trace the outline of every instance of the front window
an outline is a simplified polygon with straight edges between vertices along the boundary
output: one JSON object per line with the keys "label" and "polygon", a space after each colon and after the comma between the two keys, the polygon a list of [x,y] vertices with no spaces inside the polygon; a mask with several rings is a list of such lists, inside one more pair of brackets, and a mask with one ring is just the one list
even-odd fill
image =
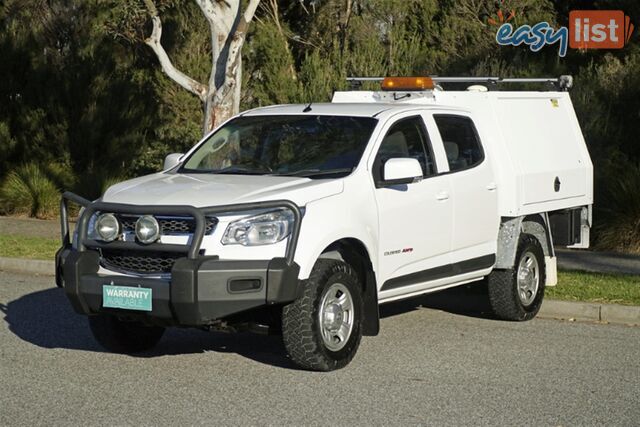
{"label": "front window", "polygon": [[400,120],[391,126],[381,143],[374,161],[374,176],[377,181],[381,181],[383,177],[383,168],[386,161],[392,158],[413,158],[419,161],[423,173],[423,177],[434,175],[436,170],[430,145],[422,117],[417,116]]}
{"label": "front window", "polygon": [[213,134],[186,160],[180,172],[189,173],[207,173],[323,177],[336,177],[348,175],[357,165],[378,120],[367,117],[355,117],[308,115],[289,115],[287,116],[260,116],[240,117],[232,120]]}

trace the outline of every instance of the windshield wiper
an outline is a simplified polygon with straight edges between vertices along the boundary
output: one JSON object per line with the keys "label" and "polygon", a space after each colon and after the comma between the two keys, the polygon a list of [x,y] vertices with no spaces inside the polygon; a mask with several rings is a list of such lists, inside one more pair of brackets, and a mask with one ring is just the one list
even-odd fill
{"label": "windshield wiper", "polygon": [[230,166],[217,170],[213,170],[209,173],[220,174],[228,174],[249,175],[263,175],[270,174],[270,171],[264,170],[261,171],[242,166],[234,165],[235,166]]}
{"label": "windshield wiper", "polygon": [[280,173],[276,176],[297,176],[304,177],[319,176],[350,173],[352,172],[353,168],[337,168],[335,169],[329,169],[325,170],[319,169],[304,169],[292,172]]}

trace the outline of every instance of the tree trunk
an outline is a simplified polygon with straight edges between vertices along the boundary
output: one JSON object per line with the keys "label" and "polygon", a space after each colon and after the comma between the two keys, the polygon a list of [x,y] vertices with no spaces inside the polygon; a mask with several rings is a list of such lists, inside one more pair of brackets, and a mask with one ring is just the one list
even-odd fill
{"label": "tree trunk", "polygon": [[215,89],[207,94],[206,99],[203,103],[204,116],[203,129],[203,135],[207,134],[233,116],[239,113],[241,95],[242,67],[238,66],[236,70],[236,76],[233,85],[231,85],[224,96],[220,96],[222,89]]}
{"label": "tree trunk", "polygon": [[235,84],[233,90],[230,90],[226,96],[221,99],[216,99],[217,91],[214,91],[208,94],[205,102],[203,103],[204,113],[203,134],[206,135],[214,129],[239,112],[240,96],[240,84]]}
{"label": "tree trunk", "polygon": [[243,14],[241,8],[241,0],[195,0],[208,22],[211,31],[212,53],[212,65],[208,85],[199,82],[180,71],[172,64],[167,53],[161,43],[162,25],[158,12],[153,0],[143,0],[153,23],[153,33],[144,42],[153,49],[166,75],[185,89],[199,97],[203,105],[203,134],[207,134],[228,119],[239,112],[242,69],[241,52],[249,25],[261,0],[250,0]]}

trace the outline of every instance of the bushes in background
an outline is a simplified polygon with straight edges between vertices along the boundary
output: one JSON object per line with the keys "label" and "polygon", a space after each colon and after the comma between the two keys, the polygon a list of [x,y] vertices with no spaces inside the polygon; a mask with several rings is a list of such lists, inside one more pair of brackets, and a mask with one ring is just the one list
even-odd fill
{"label": "bushes in background", "polygon": [[54,184],[53,180],[49,178],[42,168],[35,164],[27,164],[15,169],[9,173],[3,182],[0,188],[0,210],[6,214],[19,214],[31,216],[39,218],[51,218],[56,216],[59,208],[60,194],[58,187]]}
{"label": "bushes in background", "polygon": [[[62,191],[71,190],[91,200],[98,198],[111,186],[128,178],[102,172],[86,172],[81,174],[82,178],[76,178],[70,166],[56,163],[44,166],[33,163],[20,166],[10,171],[2,181],[0,185],[0,215],[22,215],[45,219],[57,217],[59,210],[59,205]],[[72,207],[72,212],[76,211]]]}
{"label": "bushes in background", "polygon": [[597,249],[640,254],[640,165],[627,164],[608,179],[604,180],[600,192],[599,199],[595,205],[594,225],[596,234],[596,242],[595,246]]}

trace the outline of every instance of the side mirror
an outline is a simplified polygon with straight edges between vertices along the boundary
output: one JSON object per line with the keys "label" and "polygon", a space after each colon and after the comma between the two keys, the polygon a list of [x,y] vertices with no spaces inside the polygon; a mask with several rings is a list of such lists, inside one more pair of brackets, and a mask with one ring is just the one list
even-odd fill
{"label": "side mirror", "polygon": [[384,166],[382,186],[387,186],[412,183],[423,178],[423,174],[422,167],[417,159],[411,158],[391,158],[385,162]]}
{"label": "side mirror", "polygon": [[173,168],[177,165],[178,165],[180,161],[184,155],[184,153],[173,153],[168,155],[167,155],[164,160],[163,170],[168,170]]}

